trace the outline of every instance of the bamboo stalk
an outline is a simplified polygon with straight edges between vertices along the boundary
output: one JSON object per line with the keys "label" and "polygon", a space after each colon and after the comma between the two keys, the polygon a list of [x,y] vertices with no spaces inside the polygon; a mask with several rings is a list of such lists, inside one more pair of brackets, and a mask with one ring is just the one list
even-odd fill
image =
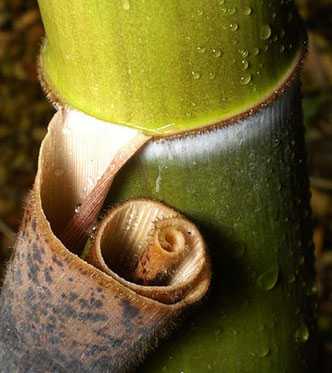
{"label": "bamboo stalk", "polygon": [[303,32],[292,1],[272,0],[268,1],[256,0],[194,0],[190,1],[136,0],[71,0],[39,0],[47,37],[41,56],[42,73],[49,92],[63,103],[101,119],[145,130],[155,134],[172,133],[213,124],[248,110],[268,97],[288,74],[303,38]]}
{"label": "bamboo stalk", "polygon": [[158,349],[158,354],[153,354],[139,371],[146,372],[219,372],[236,373],[240,372],[299,373],[315,371],[315,343],[313,255],[309,201],[298,78],[296,77],[284,94],[254,115],[223,128],[173,139],[163,139],[148,145],[141,155],[130,162],[115,181],[109,203],[118,202],[132,196],[139,197],[143,195],[176,206],[200,226],[212,256],[212,289],[207,303],[181,327],[175,337]]}
{"label": "bamboo stalk", "polygon": [[[134,197],[147,197],[163,201],[189,216],[202,230],[212,257],[213,280],[209,299],[170,340],[138,370],[145,372],[184,372],[307,373],[315,371],[315,330],[312,299],[313,273],[310,221],[308,206],[308,181],[306,175],[298,71],[303,53],[303,31],[292,1],[195,0],[186,2],[153,0],[93,1],[39,0],[47,35],[41,55],[41,75],[48,94],[68,116],[76,109],[107,122],[119,123],[156,138],[146,146],[142,154],[130,161],[113,183],[108,201],[112,204]],[[55,152],[43,169],[49,169],[41,195],[43,213],[53,232],[59,236],[70,221],[77,201],[82,202],[89,194],[81,191],[87,182],[89,172],[75,172],[57,180],[52,174],[54,164],[63,162],[64,155]],[[15,281],[15,266],[11,266],[6,278],[7,298],[2,296],[0,316],[6,321],[5,314],[12,305],[8,297]],[[151,252],[147,250],[140,255],[141,264],[134,273],[143,283],[151,281],[144,272],[148,267],[145,256]],[[102,163],[97,175],[113,159],[105,152],[96,153],[96,161]],[[80,168],[86,157],[67,154],[65,158],[68,164],[74,159]],[[65,180],[74,186],[76,194],[67,196]],[[49,137],[61,144],[65,138],[59,131]],[[138,349],[129,352],[130,363],[143,353]],[[90,146],[103,132],[95,132],[91,132]],[[117,371],[110,361],[103,361],[105,368]],[[78,357],[72,366],[86,368]],[[160,276],[151,260],[152,272]],[[139,285],[125,283],[132,289]],[[63,200],[53,197],[61,193]],[[146,288],[138,293],[145,296]],[[206,280],[200,298],[206,289]],[[88,163],[83,168],[89,170]]]}

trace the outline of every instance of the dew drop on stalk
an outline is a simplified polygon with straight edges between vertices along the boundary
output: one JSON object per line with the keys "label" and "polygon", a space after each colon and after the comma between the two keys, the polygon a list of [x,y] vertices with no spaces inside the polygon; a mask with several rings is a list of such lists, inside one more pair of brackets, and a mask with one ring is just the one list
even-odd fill
{"label": "dew drop on stalk", "polygon": [[229,7],[228,12],[229,15],[233,15],[237,12],[237,8],[235,7],[231,8],[230,9]]}
{"label": "dew drop on stalk", "polygon": [[216,75],[215,74],[214,72],[210,72],[209,74],[209,78],[210,80],[214,80]]}
{"label": "dew drop on stalk", "polygon": [[221,57],[222,53],[221,49],[212,49],[213,55],[217,58]]}
{"label": "dew drop on stalk", "polygon": [[270,26],[268,25],[264,25],[261,27],[260,34],[260,38],[263,40],[267,40],[271,37],[272,31]]}
{"label": "dew drop on stalk", "polygon": [[270,353],[271,351],[269,347],[267,346],[263,347],[262,348],[259,352],[258,350],[257,356],[261,358],[267,357]]}
{"label": "dew drop on stalk", "polygon": [[240,80],[240,84],[244,86],[248,85],[251,81],[252,77],[251,74],[249,74],[247,75],[241,76]]}
{"label": "dew drop on stalk", "polygon": [[254,48],[253,50],[253,54],[254,56],[258,56],[260,53],[260,49],[258,48]]}
{"label": "dew drop on stalk", "polygon": [[303,321],[300,326],[298,328],[295,333],[295,338],[296,342],[300,343],[304,343],[308,341],[310,336],[309,330],[307,326]]}
{"label": "dew drop on stalk", "polygon": [[248,6],[244,7],[243,11],[244,15],[250,16],[252,13],[252,8]]}
{"label": "dew drop on stalk", "polygon": [[192,76],[194,80],[199,80],[201,76],[199,72],[192,71]]}
{"label": "dew drop on stalk", "polygon": [[273,289],[276,285],[278,281],[279,275],[279,269],[277,265],[274,265],[274,266],[265,272],[260,275],[257,280],[257,283],[260,288],[264,290],[269,291]]}
{"label": "dew drop on stalk", "polygon": [[234,32],[238,30],[239,26],[237,23],[233,23],[229,25],[230,29]]}
{"label": "dew drop on stalk", "polygon": [[205,47],[201,47],[199,46],[198,45],[197,50],[200,54],[204,54],[206,52],[206,48]]}
{"label": "dew drop on stalk", "polygon": [[244,58],[248,57],[249,53],[247,49],[242,49],[240,50],[239,51],[240,55]]}
{"label": "dew drop on stalk", "polygon": [[247,60],[243,60],[241,61],[242,65],[242,70],[244,70],[244,71],[248,69],[249,65],[249,62]]}

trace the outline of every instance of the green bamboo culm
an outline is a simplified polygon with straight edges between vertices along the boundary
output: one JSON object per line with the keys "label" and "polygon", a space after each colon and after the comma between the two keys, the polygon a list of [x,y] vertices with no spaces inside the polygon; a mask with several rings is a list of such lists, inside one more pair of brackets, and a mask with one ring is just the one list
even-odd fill
{"label": "green bamboo culm", "polygon": [[65,103],[100,119],[142,129],[153,134],[172,133],[197,128],[229,118],[251,108],[268,97],[271,93],[289,74],[299,49],[303,35],[292,1],[284,0],[194,0],[190,1],[136,0],[39,0],[40,7],[47,35],[41,58],[42,72],[50,90]]}
{"label": "green bamboo culm", "polygon": [[197,135],[163,140],[150,144],[141,155],[129,163],[116,181],[109,202],[113,204],[134,196],[145,196],[163,201],[178,208],[198,224],[206,240],[212,259],[212,282],[209,296],[199,309],[184,322],[166,344],[162,344],[138,371],[146,373],[167,372],[212,373],[315,373],[315,325],[313,308],[315,293],[309,204],[299,89],[296,83],[287,93],[251,117],[237,122],[230,126]]}
{"label": "green bamboo culm", "polygon": [[[115,181],[110,202],[114,203],[132,197],[149,197],[161,200],[178,209],[200,226],[207,241],[212,258],[213,276],[212,287],[208,300],[199,307],[168,341],[139,368],[137,372],[232,373],[315,373],[315,327],[313,315],[313,264],[308,196],[308,180],[306,174],[298,74],[294,73],[304,50],[304,33],[292,0],[193,0],[189,1],[133,0],[39,0],[47,36],[41,55],[42,76],[52,95],[62,103],[98,118],[143,130],[147,133],[160,136],[178,133],[178,138],[155,141],[148,145],[144,152],[128,164]],[[186,134],[179,133],[219,123],[213,130]]]}

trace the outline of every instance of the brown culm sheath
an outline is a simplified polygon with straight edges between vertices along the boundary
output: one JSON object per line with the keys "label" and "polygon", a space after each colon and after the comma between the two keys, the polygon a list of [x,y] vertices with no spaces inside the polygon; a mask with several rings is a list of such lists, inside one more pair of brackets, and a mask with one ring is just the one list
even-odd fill
{"label": "brown culm sheath", "polygon": [[[83,215],[78,216],[85,225],[81,235],[86,233],[86,228],[92,224],[101,206],[97,210],[86,205],[84,201],[91,201],[91,190],[95,191],[105,174],[97,172],[94,187],[85,194],[79,187],[76,178],[82,174],[79,156],[73,156],[73,142],[82,140],[76,138],[75,129],[66,128],[66,112],[60,109],[50,124],[48,134],[44,140],[40,152],[39,165],[34,187],[27,200],[24,216],[16,242],[13,256],[9,263],[0,300],[0,360],[1,372],[125,372],[132,371],[161,337],[168,333],[183,310],[200,300],[206,294],[210,281],[210,270],[204,241],[196,227],[176,211],[158,202],[147,200],[130,200],[111,209],[87,243],[90,249],[85,261],[75,254],[75,241],[72,234],[65,233],[66,239],[57,238],[64,232],[69,232],[75,205],[78,201],[90,214],[87,220]],[[130,158],[126,152],[120,152],[123,161]],[[64,172],[57,172],[59,165],[64,165]],[[73,246],[67,247],[62,243],[67,240]],[[109,187],[113,176],[104,184]],[[105,196],[102,192],[98,201],[104,200]],[[108,132],[107,126],[98,130]],[[137,150],[134,145],[132,155]],[[138,141],[136,136],[131,143]],[[66,153],[71,154],[67,160]]]}

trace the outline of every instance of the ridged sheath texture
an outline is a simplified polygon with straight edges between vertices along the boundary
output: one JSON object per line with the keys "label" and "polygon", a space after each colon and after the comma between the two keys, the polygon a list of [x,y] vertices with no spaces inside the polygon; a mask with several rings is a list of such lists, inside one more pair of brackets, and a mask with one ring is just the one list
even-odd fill
{"label": "ridged sheath texture", "polygon": [[[34,187],[27,200],[23,221],[18,234],[13,256],[9,264],[0,299],[0,368],[4,372],[125,372],[137,365],[151,348],[155,346],[159,338],[171,330],[180,313],[190,305],[197,302],[205,295],[210,283],[210,270],[204,241],[196,227],[174,210],[158,202],[148,201],[131,201],[114,209],[96,231],[96,242],[92,241],[88,262],[73,254],[75,247],[66,248],[54,232],[61,232],[75,210],[75,204],[84,203],[105,170],[114,151],[107,146],[116,140],[109,124],[92,121],[86,131],[76,131],[65,112],[61,110],[54,117],[40,151],[39,166]],[[166,241],[161,241],[160,250],[183,253],[174,264],[164,260],[159,261],[157,275],[145,277],[147,272],[142,272],[136,284],[135,269],[142,262],[145,268],[149,267],[145,254],[154,236],[166,236]],[[80,152],[82,141],[90,130],[97,133],[98,148],[92,140],[84,144],[84,152]],[[135,139],[131,133],[125,133],[125,148]],[[169,231],[159,225],[164,221],[171,222],[173,231]]]}

